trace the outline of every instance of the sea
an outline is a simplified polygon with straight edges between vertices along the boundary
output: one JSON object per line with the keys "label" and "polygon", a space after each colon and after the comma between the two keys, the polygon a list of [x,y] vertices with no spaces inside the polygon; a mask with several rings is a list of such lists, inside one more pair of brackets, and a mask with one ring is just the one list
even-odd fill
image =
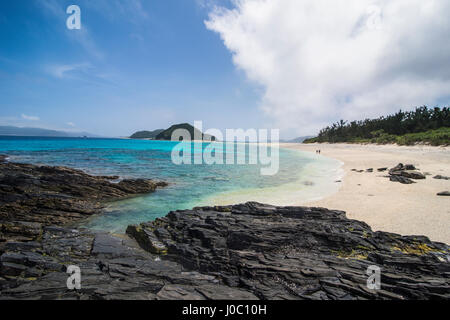
{"label": "sea", "polygon": [[[153,220],[175,210],[190,209],[197,206],[234,204],[255,201],[275,205],[300,205],[309,201],[318,200],[338,191],[343,172],[341,162],[321,155],[284,148],[279,148],[279,169],[276,175],[261,175],[261,168],[267,165],[249,163],[248,157],[249,144],[245,146],[245,153],[239,154],[236,142],[233,150],[224,147],[223,157],[228,151],[246,159],[245,164],[175,164],[170,155],[179,142],[104,138],[73,138],[0,136],[0,154],[5,154],[14,162],[70,167],[83,170],[91,175],[117,175],[123,178],[145,178],[165,181],[169,183],[168,187],[159,189],[155,192],[129,199],[108,203],[103,213],[92,217],[82,223],[83,227],[115,233],[123,233],[128,225]],[[210,144],[204,142],[198,149],[193,148],[192,154],[202,153]]]}

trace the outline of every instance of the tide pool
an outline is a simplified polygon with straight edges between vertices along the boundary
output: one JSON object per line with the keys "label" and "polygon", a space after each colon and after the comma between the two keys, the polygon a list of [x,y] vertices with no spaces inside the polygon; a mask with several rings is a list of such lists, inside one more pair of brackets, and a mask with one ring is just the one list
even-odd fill
{"label": "tide pool", "polygon": [[[336,191],[339,185],[334,181],[340,178],[341,173],[339,161],[318,155],[286,149],[279,149],[279,172],[272,176],[264,176],[260,174],[261,165],[238,164],[228,165],[187,164],[177,165],[171,162],[171,151],[178,142],[117,139],[52,138],[30,137],[0,137],[0,153],[9,155],[11,161],[27,163],[66,166],[83,170],[93,175],[118,175],[123,178],[145,178],[163,180],[170,184],[167,188],[159,189],[154,193],[108,204],[104,214],[90,218],[84,225],[89,228],[114,232],[123,232],[128,225],[151,220],[166,215],[170,210],[187,209],[197,206],[231,204],[249,201],[256,201],[278,205],[291,205],[320,198]],[[237,157],[244,157],[248,160],[245,154],[238,154]],[[204,143],[203,149],[209,145]],[[202,152],[196,149],[194,153]]]}

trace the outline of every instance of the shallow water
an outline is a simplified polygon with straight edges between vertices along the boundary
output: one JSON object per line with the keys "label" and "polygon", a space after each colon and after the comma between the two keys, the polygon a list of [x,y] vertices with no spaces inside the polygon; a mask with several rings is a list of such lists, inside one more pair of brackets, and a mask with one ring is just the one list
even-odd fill
{"label": "shallow water", "polygon": [[[90,228],[115,232],[123,232],[127,225],[151,220],[166,215],[170,210],[187,209],[202,205],[211,205],[230,204],[251,201],[256,201],[278,205],[291,205],[320,198],[337,190],[338,186],[335,182],[341,174],[339,161],[308,153],[285,149],[279,149],[279,172],[273,176],[264,176],[260,174],[261,165],[205,165],[175,165],[171,160],[171,151],[177,142],[116,139],[51,138],[31,137],[0,137],[0,153],[9,155],[11,161],[52,165],[62,165],[80,169],[95,175],[118,175],[124,178],[149,178],[167,181],[170,186],[151,194],[112,203],[107,206],[104,214],[92,218],[84,225]],[[244,157],[249,162],[244,153],[236,157]],[[195,148],[194,154],[201,151]],[[204,144],[203,149],[208,145]]]}

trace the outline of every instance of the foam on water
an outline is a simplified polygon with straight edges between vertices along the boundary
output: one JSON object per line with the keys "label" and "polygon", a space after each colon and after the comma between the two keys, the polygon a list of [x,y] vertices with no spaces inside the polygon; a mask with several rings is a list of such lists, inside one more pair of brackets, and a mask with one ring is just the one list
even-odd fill
{"label": "foam on water", "polygon": [[339,187],[338,181],[343,177],[342,163],[338,161],[321,156],[315,156],[310,153],[298,151],[294,151],[299,159],[310,159],[311,161],[303,166],[299,166],[298,170],[286,169],[284,174],[288,175],[292,175],[294,181],[275,186],[266,186],[262,188],[253,188],[239,189],[212,195],[203,200],[202,205],[228,205],[250,201],[254,201],[276,205],[285,206],[298,205],[310,201],[318,200],[337,191]]}

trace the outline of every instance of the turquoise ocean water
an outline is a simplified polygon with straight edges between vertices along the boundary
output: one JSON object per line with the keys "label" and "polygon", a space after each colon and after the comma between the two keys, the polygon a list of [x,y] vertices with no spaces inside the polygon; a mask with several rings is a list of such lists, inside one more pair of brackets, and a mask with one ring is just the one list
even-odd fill
{"label": "turquoise ocean water", "polygon": [[[279,153],[279,172],[273,176],[264,176],[260,174],[261,165],[174,165],[171,160],[171,151],[177,142],[117,139],[52,138],[30,137],[0,137],[0,153],[9,155],[11,161],[26,163],[67,166],[80,169],[95,175],[118,175],[124,178],[149,178],[167,181],[170,186],[151,194],[108,204],[104,214],[92,218],[83,225],[93,229],[105,230],[113,232],[123,232],[127,225],[151,220],[166,215],[170,210],[187,209],[202,205],[215,205],[239,203],[249,201],[256,201],[278,205],[296,205],[306,201],[320,198],[336,191],[339,186],[335,181],[341,176],[340,162],[314,154],[280,148]],[[194,154],[201,151],[194,149]],[[237,156],[246,157],[242,154]]]}

